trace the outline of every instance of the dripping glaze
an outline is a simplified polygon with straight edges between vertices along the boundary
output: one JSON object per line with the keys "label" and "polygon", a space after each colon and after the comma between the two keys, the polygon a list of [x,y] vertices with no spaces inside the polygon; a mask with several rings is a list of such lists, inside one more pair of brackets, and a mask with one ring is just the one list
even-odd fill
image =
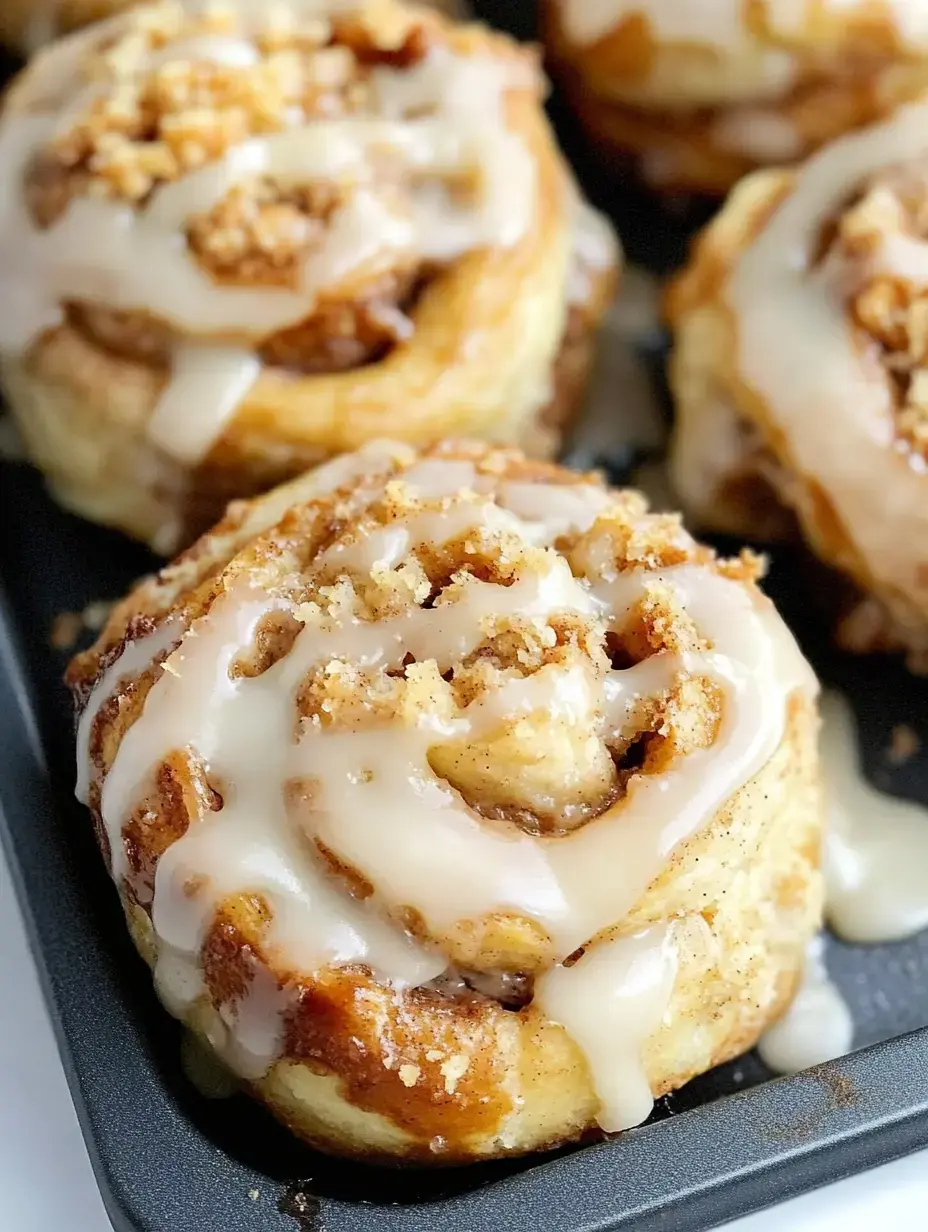
{"label": "dripping glaze", "polygon": [[[230,676],[228,669],[268,612],[285,609],[301,620],[301,609],[238,582],[180,636],[102,781],[101,808],[117,883],[128,871],[122,827],[158,764],[172,751],[193,748],[222,787],[223,807],[201,818],[159,858],[151,915],[157,942],[156,984],[167,1005],[182,1018],[204,991],[199,949],[218,901],[239,891],[259,892],[271,907],[271,945],[297,971],[362,962],[400,991],[440,978],[451,966],[439,947],[415,941],[387,916],[390,903],[409,905],[433,928],[509,908],[541,923],[553,939],[558,963],[536,982],[539,1012],[566,1028],[588,1060],[604,1129],[623,1129],[645,1118],[652,1102],[641,1060],[641,1044],[661,1024],[673,987],[679,948],[673,924],[623,937],[615,928],[677,848],[766,763],[784,735],[788,695],[816,688],[809,669],[768,599],[698,565],[583,579],[550,547],[561,534],[592,529],[608,498],[600,488],[582,483],[562,488],[497,481],[466,462],[429,459],[394,470],[373,447],[362,464],[373,481],[358,500],[373,501],[391,477],[438,503],[351,535],[319,558],[340,570],[387,570],[400,564],[420,542],[443,544],[467,532],[487,536],[512,533],[546,550],[543,568],[517,571],[507,587],[471,578],[453,600],[370,623],[333,612],[305,620],[288,654],[258,677]],[[669,686],[683,671],[710,679],[724,695],[723,716],[715,742],[657,775],[640,777],[623,801],[558,840],[489,825],[430,767],[427,752],[437,742],[498,730],[501,724],[541,711],[567,723],[588,718],[603,735],[622,730],[637,701]],[[446,671],[477,647],[506,612],[541,621],[572,612],[616,626],[650,583],[670,588],[712,650],[658,654],[627,670],[537,669],[448,714],[420,714],[414,724],[332,732],[307,719],[295,734],[295,694],[311,668],[340,663],[398,669],[407,655]],[[211,1041],[228,1066],[244,1077],[261,1076],[279,1058],[289,993],[269,980],[256,980]],[[343,893],[307,852],[306,836],[320,841],[374,886],[373,896],[360,902]],[[285,801],[284,784],[313,774],[313,809],[296,822]],[[118,659],[103,672],[87,706],[97,708],[127,672]],[[316,493],[345,481],[343,459],[312,479]],[[135,675],[142,669],[143,645],[127,647]],[[84,790],[99,771],[84,765]]]}

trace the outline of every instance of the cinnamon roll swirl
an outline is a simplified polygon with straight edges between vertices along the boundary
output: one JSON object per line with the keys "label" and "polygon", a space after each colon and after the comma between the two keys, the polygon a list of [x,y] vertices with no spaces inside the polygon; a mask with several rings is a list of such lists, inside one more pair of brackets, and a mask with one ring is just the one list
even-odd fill
{"label": "cinnamon roll swirl", "polygon": [[[5,0],[0,7],[0,42],[12,47],[23,53],[31,54],[56,37],[105,18],[130,7],[137,0]],[[473,14],[468,0],[419,0],[423,4],[460,20],[468,20]],[[238,0],[259,10],[264,0]]]}
{"label": "cinnamon roll swirl", "polygon": [[856,650],[907,650],[913,668],[928,665],[928,385],[928,292],[928,96],[902,107],[882,123],[831,144],[797,170],[758,172],[744,181],[702,237],[668,301],[676,338],[671,374],[678,416],[673,465],[676,488],[695,517],[706,526],[762,536],[789,532],[796,522],[818,557],[848,578],[862,597],[840,628],[842,642]]}
{"label": "cinnamon roll swirl", "polygon": [[445,444],[418,454],[401,444],[368,444],[255,501],[235,503],[220,526],[118,605],[96,645],[73,661],[67,677],[78,702],[78,796],[88,804],[133,935],[163,999],[292,1130],[325,1151],[440,1164],[525,1152],[640,1123],[656,1096],[747,1048],[788,1003],[821,912],[815,678],[757,582],[757,560],[721,561],[686,534],[676,516],[648,514],[643,497],[494,446]]}
{"label": "cinnamon roll swirl", "polygon": [[545,40],[574,108],[597,148],[611,156],[634,159],[645,179],[658,190],[721,194],[753,168],[796,161],[832,138],[881,117],[893,105],[928,85],[928,13],[923,5],[901,0],[684,0],[543,0]]}
{"label": "cinnamon roll swirl", "polygon": [[391,0],[320,0],[320,4],[189,6],[162,0],[72,36],[42,52],[12,87],[0,124],[0,250],[2,379],[29,449],[63,504],[169,552],[217,517],[230,497],[254,494],[318,461],[385,433],[418,444],[460,431],[550,454],[580,397],[593,334],[614,282],[618,250],[608,225],[580,200],[541,109],[542,82],[532,52],[480,27],[455,25],[437,13]]}

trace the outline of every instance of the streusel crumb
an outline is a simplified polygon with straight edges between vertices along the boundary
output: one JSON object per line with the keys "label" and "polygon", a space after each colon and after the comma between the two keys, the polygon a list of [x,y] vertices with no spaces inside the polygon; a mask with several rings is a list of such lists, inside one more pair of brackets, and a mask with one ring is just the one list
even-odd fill
{"label": "streusel crumb", "polygon": [[857,325],[878,345],[882,359],[891,376],[896,400],[896,423],[900,439],[915,453],[928,458],[928,296],[913,281],[880,271],[880,252],[887,240],[898,236],[928,244],[928,169],[907,166],[889,170],[874,179],[840,219],[835,240],[849,257],[872,263],[874,271],[851,297],[851,310]]}

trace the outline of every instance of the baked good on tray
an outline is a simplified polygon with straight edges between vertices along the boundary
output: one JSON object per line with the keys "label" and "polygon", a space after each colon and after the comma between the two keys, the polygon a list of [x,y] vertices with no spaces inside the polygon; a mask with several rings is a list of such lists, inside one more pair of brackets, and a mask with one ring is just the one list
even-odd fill
{"label": "baked good on tray", "polygon": [[747,177],[698,241],[689,266],[669,294],[669,313],[676,338],[670,373],[678,414],[672,466],[676,490],[696,520],[707,527],[763,537],[789,532],[794,518],[815,554],[851,581],[861,597],[842,624],[841,638],[852,650],[907,650],[913,667],[928,666],[928,417],[926,329],[928,318],[928,213],[928,100],[927,95],[877,125],[828,146],[797,170],[770,170]]}
{"label": "baked good on tray", "polygon": [[47,48],[12,85],[0,124],[4,190],[0,205],[0,344],[3,384],[29,450],[62,503],[92,519],[118,526],[167,554],[217,518],[229,497],[249,495],[328,457],[385,434],[420,444],[460,431],[550,454],[580,401],[595,327],[613,291],[618,250],[609,225],[579,199],[542,109],[543,82],[532,51],[477,25],[456,25],[434,11],[389,0],[191,8],[166,0],[124,14]]}
{"label": "baked good on tray", "polygon": [[58,34],[101,19],[126,6],[126,0],[33,0],[5,0],[0,7],[0,42],[24,54],[30,53]]}
{"label": "baked good on tray", "polygon": [[260,498],[233,504],[222,524],[117,606],[95,647],[74,659],[67,676],[78,705],[78,796],[88,804],[137,946],[152,968],[160,996],[295,1133],[328,1152],[422,1163],[455,1163],[540,1149],[643,1121],[655,1097],[748,1048],[788,1004],[821,913],[815,678],[757,581],[756,559],[720,560],[685,533],[677,516],[649,514],[642,496],[496,446],[454,442],[423,451],[381,442],[331,462]]}
{"label": "baked good on tray", "polygon": [[646,181],[660,190],[720,194],[755,167],[793,162],[839,134],[875,119],[896,101],[928,84],[928,8],[915,0],[823,0],[809,3],[781,0],[742,4],[729,0],[542,0],[545,41],[573,108],[601,155],[634,159]]}

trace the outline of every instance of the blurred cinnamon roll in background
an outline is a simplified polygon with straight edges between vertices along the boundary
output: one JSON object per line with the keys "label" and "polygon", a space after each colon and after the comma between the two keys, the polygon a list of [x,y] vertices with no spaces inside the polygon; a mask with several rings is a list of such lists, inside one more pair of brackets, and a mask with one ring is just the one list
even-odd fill
{"label": "blurred cinnamon roll in background", "polygon": [[660,190],[720,194],[751,169],[795,161],[842,133],[876,119],[893,105],[928,85],[928,7],[908,0],[642,0],[541,0],[547,49],[573,107],[596,147],[609,158],[634,159],[646,181]]}
{"label": "blurred cinnamon roll in background", "polygon": [[672,466],[675,485],[689,511],[703,526],[766,538],[789,533],[796,521],[818,557],[851,580],[860,596],[839,630],[844,644],[856,650],[905,650],[913,667],[928,668],[928,138],[928,96],[904,106],[880,124],[840,139],[796,170],[758,172],[745,180],[699,240],[690,265],[670,292],[669,312],[676,337],[670,375],[678,411]]}
{"label": "blurred cinnamon roll in background", "polygon": [[656,1097],[749,1047],[790,1001],[821,913],[819,785],[814,677],[756,578],[756,560],[721,561],[684,532],[677,516],[648,513],[643,497],[500,448],[458,443],[424,451],[383,443],[340,458],[259,499],[234,504],[222,524],[118,605],[95,647],[76,658],[68,673],[78,704],[78,794],[89,806],[136,944],[152,968],[160,997],[292,1130],[325,1151],[441,1164],[517,1154],[640,1123]]}
{"label": "blurred cinnamon roll in background", "polygon": [[434,12],[389,0],[188,7],[166,0],[113,18],[45,49],[12,85],[0,123],[0,155],[5,171],[0,200],[0,349],[4,387],[29,451],[63,504],[169,552],[217,517],[230,497],[257,492],[313,463],[383,434],[420,444],[460,431],[550,454],[581,399],[595,329],[614,288],[618,248],[608,224],[582,202],[553,140],[542,107],[543,81],[531,52],[481,27],[456,25]]}

